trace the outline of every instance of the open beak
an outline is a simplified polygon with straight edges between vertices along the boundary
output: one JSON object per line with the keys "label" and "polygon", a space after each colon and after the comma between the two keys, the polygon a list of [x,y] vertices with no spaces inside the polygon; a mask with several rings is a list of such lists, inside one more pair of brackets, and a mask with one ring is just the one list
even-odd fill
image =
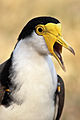
{"label": "open beak", "polygon": [[61,54],[62,52],[62,47],[64,47],[70,51],[74,56],[75,54],[75,53],[72,47],[71,48],[69,44],[68,46],[68,44],[63,38],[61,35],[61,24],[59,23],[60,24],[48,23],[49,24],[45,25],[46,31],[44,35],[43,36],[45,40],[49,51],[52,56],[54,56],[59,63],[63,70],[65,71],[65,67],[63,62]]}
{"label": "open beak", "polygon": [[66,41],[60,36],[59,36],[57,41],[54,43],[53,47],[53,51],[52,55],[54,55],[57,60],[64,71],[65,71],[65,68],[64,63],[62,59],[61,52],[62,54],[62,47],[64,47],[70,51],[74,56],[75,54],[75,53],[72,47],[70,47]]}

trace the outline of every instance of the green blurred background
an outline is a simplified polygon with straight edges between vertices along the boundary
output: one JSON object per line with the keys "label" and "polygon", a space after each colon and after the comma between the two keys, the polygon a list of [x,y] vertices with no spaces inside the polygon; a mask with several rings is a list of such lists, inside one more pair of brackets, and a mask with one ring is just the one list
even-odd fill
{"label": "green blurred background", "polygon": [[80,0],[15,0],[0,0],[0,63],[1,63],[6,60],[10,56],[11,52],[12,51],[17,40],[17,38],[21,30],[28,20],[36,16],[40,16],[45,15],[52,16],[57,18],[61,21],[62,25],[62,33],[64,38],[74,49],[76,54],[75,57],[70,53],[67,50],[63,49],[63,57],[65,64],[66,68],[66,72],[63,72],[61,68],[55,59],[54,58],[54,62],[56,69],[57,73],[64,79],[66,92],[65,101],[65,105],[64,110],[62,116],[62,120],[80,120],[80,12]]}

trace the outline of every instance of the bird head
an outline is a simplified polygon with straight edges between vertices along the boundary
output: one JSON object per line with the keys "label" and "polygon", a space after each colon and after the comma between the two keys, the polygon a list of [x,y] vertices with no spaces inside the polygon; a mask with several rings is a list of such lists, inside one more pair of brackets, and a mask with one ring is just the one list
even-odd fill
{"label": "bird head", "polygon": [[[67,49],[74,55],[75,55],[75,53],[73,49],[63,38],[61,32],[61,24],[57,19],[50,17],[37,17],[33,19],[28,22],[21,32],[18,38],[18,42],[19,41],[22,39],[28,38],[30,37],[32,41],[31,41],[33,45],[34,47],[35,45],[36,50],[37,50],[42,53],[49,54],[50,54],[55,57],[58,62],[64,71],[65,69],[64,62],[63,62],[61,54],[62,52],[62,47],[66,48]],[[36,45],[34,44],[37,43]]]}

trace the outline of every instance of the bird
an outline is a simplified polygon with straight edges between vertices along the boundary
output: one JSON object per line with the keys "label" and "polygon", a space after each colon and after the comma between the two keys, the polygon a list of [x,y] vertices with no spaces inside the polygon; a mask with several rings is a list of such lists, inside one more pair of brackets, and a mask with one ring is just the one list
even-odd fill
{"label": "bird", "polygon": [[62,53],[62,49],[63,47],[67,49],[74,55],[75,55],[75,53],[73,49],[63,38],[61,32],[61,24],[59,20],[53,17],[47,16],[41,16],[39,17],[35,17],[28,22],[27,23],[24,27],[20,33],[18,37],[17,42],[11,54],[9,59],[8,59],[0,65],[0,120],[60,120],[63,109],[64,104],[65,92],[65,88],[63,79],[57,74],[52,58],[53,57],[57,60],[62,69],[65,71],[65,68],[61,53]]}

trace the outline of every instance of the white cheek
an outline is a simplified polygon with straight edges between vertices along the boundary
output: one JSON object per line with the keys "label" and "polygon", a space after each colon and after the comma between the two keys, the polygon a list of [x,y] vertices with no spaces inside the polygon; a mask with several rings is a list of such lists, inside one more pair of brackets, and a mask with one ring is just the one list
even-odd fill
{"label": "white cheek", "polygon": [[42,54],[49,54],[49,52],[45,41],[43,37],[44,36],[40,36],[35,33],[35,31],[34,31],[31,38],[32,40],[33,45],[36,50]]}

